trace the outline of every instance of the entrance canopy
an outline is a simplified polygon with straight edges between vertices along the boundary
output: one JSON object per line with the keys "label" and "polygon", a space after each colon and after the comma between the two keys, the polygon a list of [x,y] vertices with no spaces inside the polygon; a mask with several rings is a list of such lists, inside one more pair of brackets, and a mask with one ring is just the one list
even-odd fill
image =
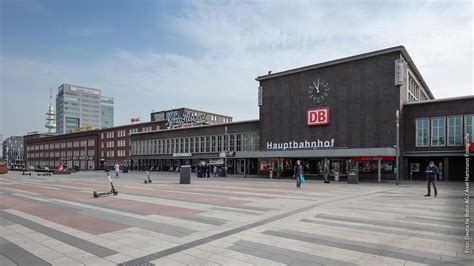
{"label": "entrance canopy", "polygon": [[235,158],[273,158],[277,157],[290,158],[313,158],[317,157],[326,158],[324,157],[331,158],[351,157],[364,156],[396,156],[396,149],[387,147],[388,148],[363,148],[343,149],[339,148],[329,149],[300,150],[290,150],[282,151],[284,150],[261,151],[240,151],[236,152]]}

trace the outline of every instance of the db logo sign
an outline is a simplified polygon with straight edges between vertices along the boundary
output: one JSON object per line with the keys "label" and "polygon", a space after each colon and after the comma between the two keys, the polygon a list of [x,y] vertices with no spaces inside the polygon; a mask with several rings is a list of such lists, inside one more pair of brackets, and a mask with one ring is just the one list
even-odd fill
{"label": "db logo sign", "polygon": [[329,122],[329,109],[330,108],[326,107],[324,108],[307,110],[306,118],[307,124],[307,126],[314,126],[327,125]]}

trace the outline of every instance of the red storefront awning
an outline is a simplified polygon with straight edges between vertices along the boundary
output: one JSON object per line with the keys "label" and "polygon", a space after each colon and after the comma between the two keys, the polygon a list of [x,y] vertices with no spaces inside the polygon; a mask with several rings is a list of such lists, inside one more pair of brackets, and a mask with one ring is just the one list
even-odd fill
{"label": "red storefront awning", "polygon": [[352,160],[357,161],[375,161],[381,159],[383,161],[391,161],[395,160],[395,157],[393,156],[366,156],[364,157],[353,157]]}

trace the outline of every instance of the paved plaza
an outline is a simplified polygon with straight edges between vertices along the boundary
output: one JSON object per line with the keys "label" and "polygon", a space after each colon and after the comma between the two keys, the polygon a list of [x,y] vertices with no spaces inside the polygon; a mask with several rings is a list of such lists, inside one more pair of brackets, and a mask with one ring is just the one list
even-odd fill
{"label": "paved plaza", "polygon": [[473,255],[464,255],[463,204],[463,183],[439,183],[439,197],[423,197],[427,190],[423,182],[403,182],[398,186],[392,183],[361,183],[357,185],[340,182],[327,184],[309,179],[301,190],[297,190],[293,180],[282,180],[238,177],[202,178],[193,177],[191,185],[179,185],[179,173],[150,173],[153,183],[143,184],[144,172],[127,173],[113,180],[119,195],[93,199],[92,191],[108,191],[110,187],[104,172],[76,172],[69,176],[23,176],[19,171],[0,176],[0,265],[210,265],[469,265],[473,265]]}

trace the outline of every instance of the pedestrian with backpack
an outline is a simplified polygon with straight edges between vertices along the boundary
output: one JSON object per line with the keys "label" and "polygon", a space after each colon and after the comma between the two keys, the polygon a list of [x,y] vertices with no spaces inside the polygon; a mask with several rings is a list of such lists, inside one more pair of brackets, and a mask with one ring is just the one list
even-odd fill
{"label": "pedestrian with backpack", "polygon": [[296,178],[296,186],[299,190],[301,187],[302,180],[303,174],[303,166],[301,164],[300,160],[297,160],[296,164],[294,168],[294,173],[293,178]]}
{"label": "pedestrian with backpack", "polygon": [[429,197],[431,193],[431,185],[433,186],[434,192],[434,197],[437,197],[436,177],[439,173],[439,171],[438,167],[435,166],[433,161],[430,161],[428,166],[425,170],[425,172],[427,183],[427,188],[428,192],[425,196],[425,197]]}

